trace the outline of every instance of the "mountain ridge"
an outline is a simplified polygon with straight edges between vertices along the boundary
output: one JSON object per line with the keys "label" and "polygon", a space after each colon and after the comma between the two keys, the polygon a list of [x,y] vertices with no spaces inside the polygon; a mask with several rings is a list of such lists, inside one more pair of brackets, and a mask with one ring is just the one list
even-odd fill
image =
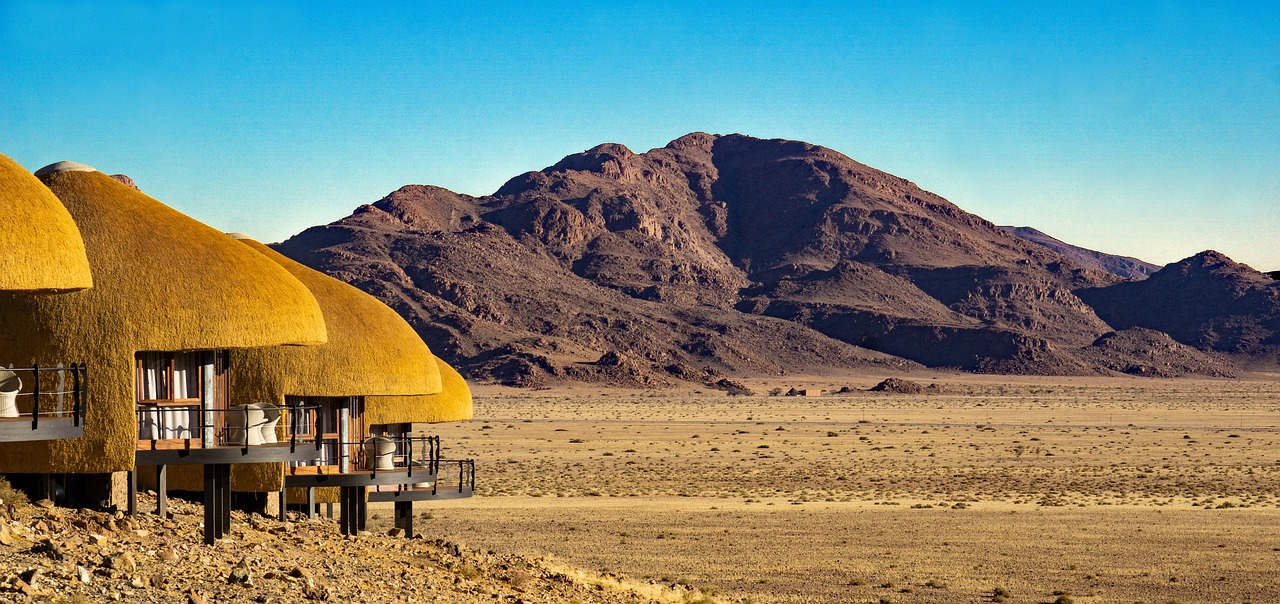
{"label": "mountain ridge", "polygon": [[[1092,350],[1104,335],[1116,332],[1077,292],[1102,292],[1124,284],[1122,277],[1007,231],[904,179],[872,168],[831,149],[798,141],[693,133],[641,154],[611,142],[566,157],[551,166],[512,177],[492,195],[474,197],[427,185],[407,185],[333,223],[308,229],[275,247],[290,257],[361,287],[399,310],[441,356],[476,378],[525,385],[581,380],[650,386],[688,380],[711,383],[726,374],[777,373],[811,368],[876,368],[907,370],[923,365],[978,371],[1062,374],[1109,374],[1126,365],[1112,358],[1133,346],[1110,346],[1106,363]],[[1195,372],[1219,359],[1188,359],[1178,371]],[[1226,375],[1230,368],[1214,366],[1201,374]]]}

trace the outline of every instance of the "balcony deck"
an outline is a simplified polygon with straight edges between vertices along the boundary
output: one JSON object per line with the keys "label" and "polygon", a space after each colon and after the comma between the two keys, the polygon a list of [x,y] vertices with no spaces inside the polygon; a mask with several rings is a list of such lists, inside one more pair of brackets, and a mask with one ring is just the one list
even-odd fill
{"label": "balcony deck", "polygon": [[315,446],[310,442],[302,441],[244,445],[232,444],[201,448],[199,440],[167,441],[139,440],[135,458],[137,465],[190,465],[289,462],[305,461],[315,455]]}
{"label": "balcony deck", "polygon": [[433,483],[438,476],[427,467],[417,467],[410,472],[409,468],[399,467],[391,469],[372,470],[368,469],[355,469],[344,473],[336,471],[322,471],[327,466],[317,467],[304,467],[290,468],[285,478],[285,486],[302,488],[311,487],[373,486],[392,485],[404,485],[426,483]]}
{"label": "balcony deck", "polygon": [[72,439],[82,437],[84,428],[82,419],[71,417],[42,417],[36,422],[32,421],[29,413],[18,417],[12,417],[0,418],[0,442],[17,442]]}

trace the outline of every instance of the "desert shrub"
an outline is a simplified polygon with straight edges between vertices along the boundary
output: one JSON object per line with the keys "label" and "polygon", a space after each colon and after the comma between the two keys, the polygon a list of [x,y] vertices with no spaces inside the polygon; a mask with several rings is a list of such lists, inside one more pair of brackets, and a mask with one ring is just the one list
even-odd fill
{"label": "desert shrub", "polygon": [[21,507],[29,504],[29,500],[26,494],[22,491],[11,486],[8,481],[0,476],[0,502],[7,505],[11,504],[18,507]]}
{"label": "desert shrub", "polygon": [[470,563],[463,563],[454,569],[454,573],[460,577],[471,580],[475,580],[482,575],[480,570]]}

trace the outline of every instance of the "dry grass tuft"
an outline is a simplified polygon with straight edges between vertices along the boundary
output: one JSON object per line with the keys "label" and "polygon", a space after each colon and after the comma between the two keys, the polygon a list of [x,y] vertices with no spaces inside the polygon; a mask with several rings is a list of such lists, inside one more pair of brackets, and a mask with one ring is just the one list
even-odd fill
{"label": "dry grass tuft", "polygon": [[612,573],[598,573],[582,569],[552,558],[542,560],[542,565],[548,570],[569,577],[578,582],[616,593],[629,593],[650,601],[669,604],[721,604],[722,600],[714,595],[714,590],[703,591],[683,581],[668,585],[664,583],[638,581],[624,576]]}
{"label": "dry grass tuft", "polygon": [[13,505],[19,507],[23,507],[29,504],[29,499],[24,492],[15,488],[6,480],[0,476],[0,504],[7,505]]}

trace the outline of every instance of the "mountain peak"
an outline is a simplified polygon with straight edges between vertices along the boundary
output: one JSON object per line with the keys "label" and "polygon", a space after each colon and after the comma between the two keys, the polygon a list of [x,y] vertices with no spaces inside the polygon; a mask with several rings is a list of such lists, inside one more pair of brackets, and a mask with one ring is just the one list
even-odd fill
{"label": "mountain peak", "polygon": [[717,140],[722,137],[718,135],[699,131],[690,133],[673,140],[668,143],[664,148],[677,151],[682,151],[696,149],[709,152]]}
{"label": "mountain peak", "polygon": [[623,145],[614,143],[603,143],[583,152],[567,156],[544,172],[561,172],[569,170],[610,174],[621,171],[619,167],[637,157],[630,149]]}
{"label": "mountain peak", "polygon": [[1183,278],[1204,278],[1227,279],[1244,284],[1254,284],[1267,285],[1273,280],[1247,265],[1236,262],[1224,254],[1214,250],[1207,250],[1169,265],[1156,274],[1166,273],[1171,276],[1176,275]]}

